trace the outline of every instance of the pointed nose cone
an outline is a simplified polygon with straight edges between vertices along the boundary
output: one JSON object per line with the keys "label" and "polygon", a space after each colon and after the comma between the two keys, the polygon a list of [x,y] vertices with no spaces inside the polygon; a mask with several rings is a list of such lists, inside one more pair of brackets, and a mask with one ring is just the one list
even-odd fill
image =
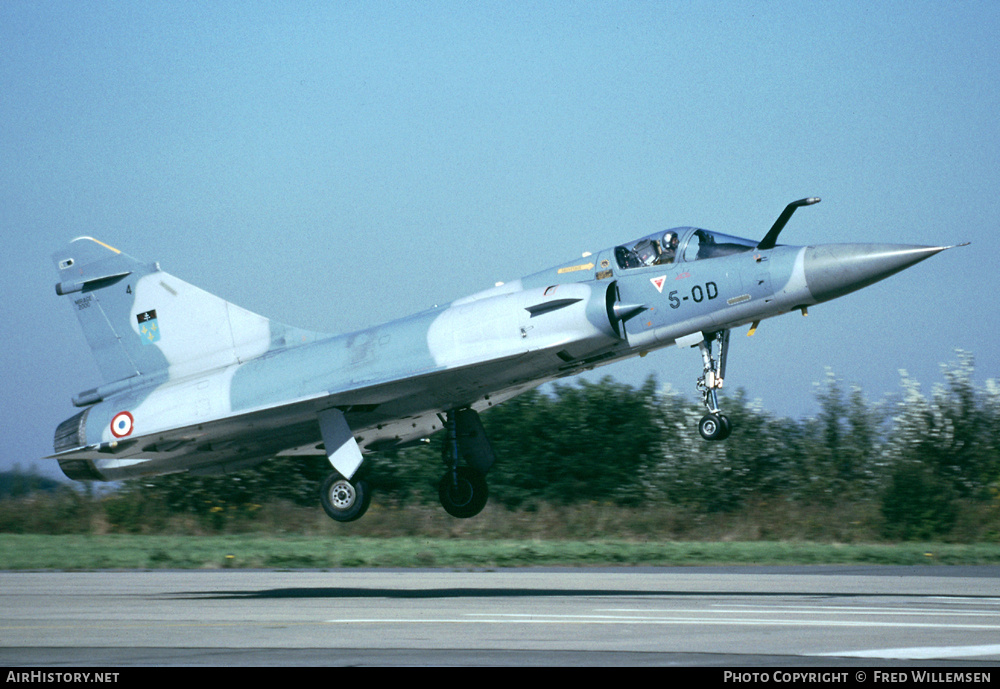
{"label": "pointed nose cone", "polygon": [[912,245],[874,244],[833,244],[807,247],[804,259],[805,278],[809,290],[817,302],[827,301],[844,295],[872,284],[901,271],[949,247],[935,247]]}

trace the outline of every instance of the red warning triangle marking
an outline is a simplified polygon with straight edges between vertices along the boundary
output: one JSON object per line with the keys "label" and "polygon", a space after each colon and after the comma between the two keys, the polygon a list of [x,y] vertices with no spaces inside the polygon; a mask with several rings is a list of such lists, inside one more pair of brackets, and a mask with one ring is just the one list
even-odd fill
{"label": "red warning triangle marking", "polygon": [[662,291],[666,275],[654,278],[649,279],[658,292],[662,293]]}

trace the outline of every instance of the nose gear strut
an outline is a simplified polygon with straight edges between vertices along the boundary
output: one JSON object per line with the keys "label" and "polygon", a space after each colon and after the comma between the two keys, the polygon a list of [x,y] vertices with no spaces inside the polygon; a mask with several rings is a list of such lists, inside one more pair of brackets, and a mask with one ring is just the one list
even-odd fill
{"label": "nose gear strut", "polygon": [[[717,391],[723,387],[729,340],[729,330],[710,333],[705,333],[705,337],[698,345],[702,355],[704,375],[698,379],[697,388],[702,394],[704,403],[709,413],[699,421],[699,432],[705,440],[723,440],[731,434],[731,425],[727,417],[721,413],[718,403]],[[713,356],[712,349],[714,340],[719,340],[719,356],[717,361]]]}

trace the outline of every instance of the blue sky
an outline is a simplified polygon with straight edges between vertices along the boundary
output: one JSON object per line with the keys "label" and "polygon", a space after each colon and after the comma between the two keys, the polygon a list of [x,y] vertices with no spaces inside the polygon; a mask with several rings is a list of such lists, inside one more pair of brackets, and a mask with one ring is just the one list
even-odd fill
{"label": "blue sky", "polygon": [[[51,253],[76,236],[91,235],[249,309],[294,325],[342,333],[405,315],[668,226],[692,225],[755,238],[763,235],[787,202],[807,196],[822,196],[823,203],[798,211],[781,238],[795,244],[866,241],[939,245],[971,241],[862,292],[762,324],[754,338],[735,333],[727,381],[779,415],[802,416],[815,412],[814,386],[830,367],[847,385],[860,384],[872,401],[897,392],[903,368],[930,390],[957,347],[974,353],[980,385],[1000,369],[997,260],[1000,224],[1000,52],[996,48],[1000,4],[993,2],[315,2],[56,2],[10,0],[0,4],[0,217],[4,239],[0,325],[4,428],[0,466],[42,467],[56,425],[76,411],[68,399],[100,381],[70,307],[55,295]],[[636,384],[650,374],[692,396],[701,364],[696,352],[671,349],[599,371]]]}

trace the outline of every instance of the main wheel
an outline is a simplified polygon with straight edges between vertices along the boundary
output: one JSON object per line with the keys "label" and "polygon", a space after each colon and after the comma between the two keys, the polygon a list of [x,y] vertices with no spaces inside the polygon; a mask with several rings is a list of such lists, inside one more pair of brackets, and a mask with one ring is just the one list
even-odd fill
{"label": "main wheel", "polygon": [[449,514],[458,518],[468,518],[477,515],[486,505],[488,498],[488,485],[482,474],[467,466],[461,466],[456,469],[457,482],[453,477],[452,472],[448,471],[444,474],[439,484],[439,497],[442,505]]}
{"label": "main wheel", "polygon": [[320,498],[324,511],[333,519],[340,522],[349,522],[358,519],[365,513],[369,506],[371,498],[367,482],[360,480],[352,482],[335,473],[331,473],[324,482],[321,489]]}
{"label": "main wheel", "polygon": [[707,414],[699,421],[699,432],[704,439],[712,441],[725,439],[731,432],[731,424],[726,416],[714,414]]}

